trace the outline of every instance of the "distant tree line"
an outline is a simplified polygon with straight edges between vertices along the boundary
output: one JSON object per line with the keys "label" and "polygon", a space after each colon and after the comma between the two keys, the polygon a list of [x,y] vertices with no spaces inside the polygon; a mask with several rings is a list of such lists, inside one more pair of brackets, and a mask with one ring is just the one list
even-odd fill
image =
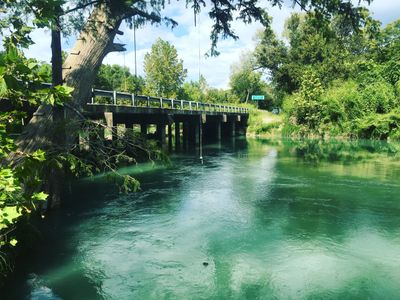
{"label": "distant tree line", "polygon": [[256,67],[264,70],[270,78],[276,103],[283,107],[287,117],[284,134],[293,135],[343,136],[354,138],[400,139],[400,19],[382,28],[381,23],[373,19],[365,8],[362,27],[355,29],[344,22],[342,15],[336,15],[330,20],[322,20],[313,12],[292,14],[285,24],[284,40],[279,39],[269,26],[258,34],[258,44],[253,54]]}

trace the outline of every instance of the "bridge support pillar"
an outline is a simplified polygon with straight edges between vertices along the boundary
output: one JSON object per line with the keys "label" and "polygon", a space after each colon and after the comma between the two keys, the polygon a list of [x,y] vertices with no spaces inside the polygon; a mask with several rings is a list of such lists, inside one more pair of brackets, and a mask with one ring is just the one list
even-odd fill
{"label": "bridge support pillar", "polygon": [[235,120],[230,120],[228,124],[228,133],[229,137],[235,137],[236,133],[236,124]]}
{"label": "bridge support pillar", "polygon": [[165,144],[166,134],[165,128],[165,124],[161,123],[158,123],[157,126],[157,130],[156,128],[157,133],[157,137],[161,145],[163,145]]}
{"label": "bridge support pillar", "polygon": [[189,142],[189,124],[186,120],[184,123],[183,121],[183,143],[184,147],[187,147]]}
{"label": "bridge support pillar", "polygon": [[216,122],[215,127],[216,138],[218,142],[221,141],[221,129],[222,125],[221,122],[217,121],[219,122]]}
{"label": "bridge support pillar", "polygon": [[175,122],[175,144],[177,148],[180,144],[180,122]]}
{"label": "bridge support pillar", "polygon": [[247,131],[248,121],[248,117],[240,116],[239,134],[244,135],[246,135]]}
{"label": "bridge support pillar", "polygon": [[168,147],[171,148],[172,148],[172,125],[170,122],[167,127],[168,127]]}
{"label": "bridge support pillar", "polygon": [[147,134],[148,127],[146,123],[141,123],[140,126],[141,130],[141,134],[146,136]]}
{"label": "bridge support pillar", "polygon": [[132,136],[133,128],[133,123],[131,122],[125,122],[125,129],[124,134],[126,138],[132,138],[133,134]]}
{"label": "bridge support pillar", "polygon": [[199,145],[200,127],[200,120],[196,117],[190,124],[190,143],[194,145]]}

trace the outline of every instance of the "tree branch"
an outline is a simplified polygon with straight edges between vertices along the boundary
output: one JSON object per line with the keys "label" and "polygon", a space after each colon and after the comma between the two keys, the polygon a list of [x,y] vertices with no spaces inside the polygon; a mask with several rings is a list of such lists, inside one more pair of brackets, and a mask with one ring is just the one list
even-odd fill
{"label": "tree branch", "polygon": [[122,52],[126,51],[125,44],[115,43],[114,43],[109,47],[108,52]]}
{"label": "tree branch", "polygon": [[64,11],[62,15],[66,15],[70,13],[78,10],[81,9],[85,8],[91,5],[99,3],[102,0],[94,0],[92,1],[91,1],[85,4],[82,4],[68,10]]}
{"label": "tree branch", "polygon": [[138,16],[145,18],[157,23],[161,22],[161,17],[155,13],[153,12],[149,13],[138,9],[134,7],[130,7],[132,8],[127,9],[123,17],[123,19],[129,18],[137,15]]}
{"label": "tree branch", "polygon": [[309,12],[309,10],[303,5],[302,4],[299,0],[294,0],[295,3],[300,6],[301,9],[306,12]]}

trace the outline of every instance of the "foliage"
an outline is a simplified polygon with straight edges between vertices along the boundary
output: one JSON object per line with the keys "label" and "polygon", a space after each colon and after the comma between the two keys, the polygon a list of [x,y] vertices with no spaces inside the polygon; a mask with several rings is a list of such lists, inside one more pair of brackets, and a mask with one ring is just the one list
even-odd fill
{"label": "foliage", "polygon": [[183,62],[178,56],[176,48],[168,42],[158,38],[156,42],[152,46],[150,53],[146,53],[144,59],[144,70],[146,74],[146,89],[151,95],[175,98],[178,93],[179,89],[183,83],[187,73],[187,70],[183,68]]}
{"label": "foliage", "polygon": [[240,103],[239,99],[236,94],[232,93],[232,90],[219,89],[210,87],[202,75],[199,82],[195,81],[185,82],[182,86],[179,92],[178,97],[179,99],[183,99],[191,101],[203,102],[210,103]]}
{"label": "foliage", "polygon": [[144,81],[143,77],[132,75],[127,67],[122,67],[118,65],[108,65],[106,64],[101,66],[96,78],[94,85],[95,88],[109,90],[114,90],[121,91],[138,94],[143,94],[144,86]]}
{"label": "foliage", "polygon": [[400,136],[400,113],[398,110],[394,110],[389,113],[385,114],[371,114],[362,118],[358,119],[354,126],[357,133],[360,138],[369,138],[385,140],[391,138],[394,140],[399,140]]}
{"label": "foliage", "polygon": [[[53,105],[64,103],[69,96],[71,89],[64,86],[57,86],[49,88],[42,88],[41,84],[45,78],[38,63],[32,60],[27,60],[17,46],[11,43],[13,36],[19,36],[18,29],[25,33],[25,28],[15,27],[16,33],[6,38],[5,51],[0,54],[0,95],[2,104],[5,108],[0,111],[0,159],[1,163],[0,172],[0,246],[16,246],[16,240],[13,234],[15,222],[22,216],[30,213],[39,202],[46,200],[47,196],[44,192],[40,191],[42,180],[39,175],[46,157],[44,152],[39,150],[31,154],[20,153],[20,162],[15,167],[8,159],[8,155],[17,149],[11,136],[23,116],[27,116],[27,108],[38,106],[41,102]],[[15,38],[16,42],[22,40]]]}
{"label": "foliage", "polygon": [[247,103],[250,99],[251,95],[255,94],[260,95],[265,95],[267,99],[271,101],[271,97],[269,92],[267,90],[267,85],[261,78],[262,74],[258,71],[255,71],[255,64],[252,57],[251,53],[247,53],[242,55],[239,63],[232,66],[231,65],[230,86],[233,94],[243,102]]}
{"label": "foliage", "polygon": [[207,100],[207,95],[210,88],[204,76],[201,75],[199,81],[192,81],[183,83],[183,84],[178,93],[178,98],[181,99],[189,100],[190,101],[203,102]]}
{"label": "foliage", "polygon": [[398,79],[399,61],[398,56],[400,29],[399,20],[381,29],[379,23],[370,17],[368,11],[363,11],[363,24],[360,30],[355,30],[343,23],[343,16],[335,15],[330,22],[320,20],[315,12],[304,14],[294,14],[287,20],[285,36],[288,40],[288,45],[278,39],[268,26],[263,33],[258,36],[259,42],[255,52],[257,63],[269,71],[276,94],[283,93],[283,108],[287,114],[286,124],[283,131],[285,134],[329,136],[341,136],[384,139],[397,136],[397,109],[399,102]]}

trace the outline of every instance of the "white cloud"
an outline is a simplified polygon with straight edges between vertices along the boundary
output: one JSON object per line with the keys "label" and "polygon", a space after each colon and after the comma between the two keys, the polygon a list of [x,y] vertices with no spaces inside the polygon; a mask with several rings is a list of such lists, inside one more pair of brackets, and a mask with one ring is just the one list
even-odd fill
{"label": "white cloud", "polygon": [[36,29],[31,35],[31,37],[35,44],[31,45],[29,49],[26,54],[29,57],[35,58],[41,61],[50,62],[51,58],[51,34],[49,30],[40,29]]}

